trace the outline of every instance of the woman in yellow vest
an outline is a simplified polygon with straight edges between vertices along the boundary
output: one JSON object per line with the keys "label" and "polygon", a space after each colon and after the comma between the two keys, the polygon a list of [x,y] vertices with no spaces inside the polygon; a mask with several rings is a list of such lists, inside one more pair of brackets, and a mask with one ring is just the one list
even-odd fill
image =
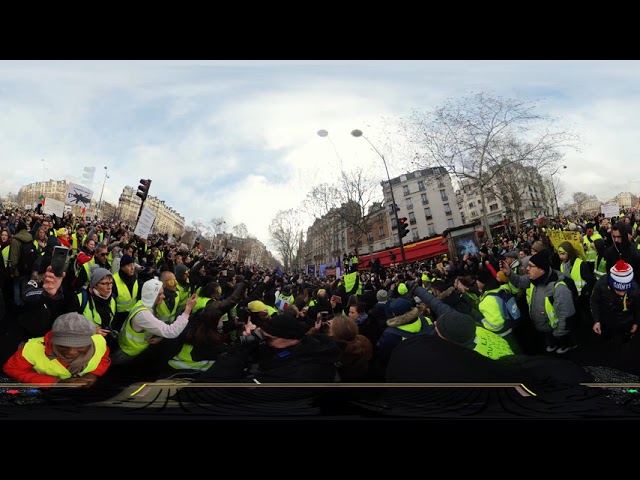
{"label": "woman in yellow vest", "polygon": [[47,233],[43,227],[39,227],[35,233],[35,237],[33,243],[36,249],[36,252],[40,255],[44,255],[44,250],[47,244],[47,240],[48,238]]}
{"label": "woman in yellow vest", "polygon": [[215,308],[205,308],[194,314],[179,339],[182,344],[180,350],[168,363],[172,369],[185,373],[198,374],[212,366],[219,355],[230,349],[231,339],[223,330],[223,312]]}
{"label": "woman in yellow vest", "polygon": [[0,233],[0,254],[2,262],[1,264],[2,270],[2,278],[0,281],[0,286],[1,288],[4,282],[1,280],[10,280],[11,278],[9,264],[9,258],[11,242],[11,235],[8,228],[4,227]]}
{"label": "woman in yellow vest", "polygon": [[578,297],[575,306],[577,314],[576,320],[586,329],[591,329],[593,324],[590,306],[590,296],[596,281],[592,267],[585,261],[579,258],[575,248],[570,242],[564,241],[559,244],[558,249],[558,254],[560,258],[560,271],[566,276],[570,277],[573,281],[576,287],[578,293]]}
{"label": "woman in yellow vest", "polygon": [[4,364],[3,371],[12,378],[23,383],[42,384],[49,386],[56,384],[72,384],[78,387],[90,387],[106,372],[110,365],[109,350],[103,337],[96,333],[95,325],[87,318],[75,312],[71,312],[59,316],[54,322],[51,330],[45,336],[30,339]]}
{"label": "woman in yellow vest", "polygon": [[156,313],[157,306],[164,301],[163,285],[157,277],[145,282],[142,288],[142,298],[133,307],[119,332],[118,343],[120,349],[112,354],[112,364],[117,365],[129,363],[149,348],[150,345],[157,344],[164,338],[171,339],[177,338],[186,326],[197,298],[195,294],[188,301],[184,312],[172,323],[168,324],[157,318]]}

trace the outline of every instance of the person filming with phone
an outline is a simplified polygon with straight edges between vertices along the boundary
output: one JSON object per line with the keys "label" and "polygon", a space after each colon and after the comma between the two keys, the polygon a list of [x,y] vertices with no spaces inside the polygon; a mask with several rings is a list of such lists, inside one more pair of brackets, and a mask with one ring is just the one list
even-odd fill
{"label": "person filming with phone", "polygon": [[55,319],[60,315],[65,312],[62,291],[62,283],[65,273],[59,269],[64,267],[64,263],[67,259],[66,255],[59,255],[55,263],[64,262],[55,269],[61,274],[56,277],[52,263],[55,249],[61,247],[49,244],[45,249],[45,254],[36,260],[33,271],[29,280],[26,284],[23,294],[23,300],[25,304],[18,319],[19,333],[19,342],[26,342],[29,338],[44,336],[51,328]]}

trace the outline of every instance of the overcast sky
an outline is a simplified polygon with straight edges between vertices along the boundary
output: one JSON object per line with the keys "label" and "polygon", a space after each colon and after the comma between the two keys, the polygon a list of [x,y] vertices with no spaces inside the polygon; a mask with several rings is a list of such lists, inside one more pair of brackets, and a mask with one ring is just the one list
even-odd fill
{"label": "overcast sky", "polygon": [[[22,185],[46,179],[80,178],[85,166],[95,166],[94,195],[98,199],[108,167],[103,199],[115,204],[125,184],[136,188],[141,177],[153,179],[150,192],[183,215],[188,226],[195,219],[206,223],[214,217],[225,218],[227,231],[243,221],[250,232],[272,250],[267,229],[277,211],[298,207],[313,185],[336,177],[341,161],[345,169],[360,164],[377,171],[381,181],[385,176],[383,164],[365,140],[350,136],[352,129],[361,129],[373,144],[382,149],[388,119],[408,117],[414,109],[427,111],[442,105],[448,98],[461,98],[482,90],[506,97],[539,102],[536,112],[561,117],[566,126],[579,134],[583,142],[581,152],[567,152],[561,177],[565,185],[561,203],[577,191],[593,194],[603,201],[623,191],[640,192],[640,174],[634,172],[640,127],[640,61],[293,61],[0,61],[0,156],[1,160],[0,195],[17,192]],[[391,152],[386,156],[392,178],[407,170]],[[322,139],[316,133],[323,128],[330,134]]]}

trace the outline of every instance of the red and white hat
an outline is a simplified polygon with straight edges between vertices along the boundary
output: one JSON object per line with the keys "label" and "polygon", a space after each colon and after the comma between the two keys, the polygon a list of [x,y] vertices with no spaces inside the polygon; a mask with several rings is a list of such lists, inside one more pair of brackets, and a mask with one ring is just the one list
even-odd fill
{"label": "red and white hat", "polygon": [[613,289],[620,291],[626,291],[631,289],[634,276],[633,269],[630,265],[622,260],[618,260],[614,266],[610,269],[609,278],[609,283]]}

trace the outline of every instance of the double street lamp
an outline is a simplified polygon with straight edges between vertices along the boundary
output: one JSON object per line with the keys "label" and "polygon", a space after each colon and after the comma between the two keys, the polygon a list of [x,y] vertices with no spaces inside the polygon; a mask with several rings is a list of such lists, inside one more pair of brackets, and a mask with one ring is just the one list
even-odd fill
{"label": "double street lamp", "polygon": [[558,167],[550,174],[555,203],[556,211],[556,216],[560,215],[559,214],[559,209],[556,191],[555,185],[553,180],[553,176],[562,168],[562,169],[566,169],[567,168],[566,164]]}
{"label": "double street lamp", "polygon": [[366,136],[365,137],[363,133],[360,129],[356,129],[351,132],[351,136],[357,137],[361,137],[365,139],[371,146],[374,150],[381,158],[383,162],[387,176],[389,186],[391,194],[392,207],[395,218],[396,225],[401,253],[403,267],[406,266],[406,260],[402,235],[400,231],[400,224],[398,214],[398,210],[386,162],[385,158]]}

